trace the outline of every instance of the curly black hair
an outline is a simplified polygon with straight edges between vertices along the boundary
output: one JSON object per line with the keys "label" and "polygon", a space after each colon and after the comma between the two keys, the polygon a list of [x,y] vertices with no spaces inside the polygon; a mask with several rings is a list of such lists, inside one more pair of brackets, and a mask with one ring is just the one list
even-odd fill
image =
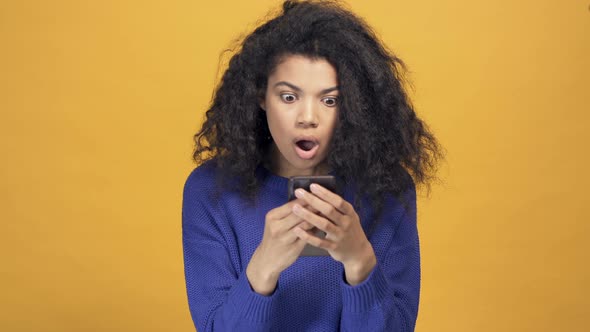
{"label": "curly black hair", "polygon": [[434,179],[438,161],[443,158],[442,148],[424,122],[417,117],[406,91],[405,64],[382,44],[373,31],[364,21],[335,1],[284,1],[281,13],[258,27],[244,39],[232,57],[217,87],[203,126],[194,136],[195,146],[193,157],[198,164],[214,158],[223,178],[232,177],[241,180],[240,190],[247,197],[255,197],[259,183],[255,175],[256,169],[264,160],[272,141],[265,114],[259,104],[266,91],[268,77],[284,56],[301,55],[314,59],[325,59],[336,69],[339,86],[339,120],[334,132],[327,161],[332,171],[345,182],[355,185],[355,205],[360,206],[360,194],[367,194],[379,216],[384,202],[384,194],[391,193],[407,206],[403,193],[417,184],[426,184],[430,192],[430,182]]}

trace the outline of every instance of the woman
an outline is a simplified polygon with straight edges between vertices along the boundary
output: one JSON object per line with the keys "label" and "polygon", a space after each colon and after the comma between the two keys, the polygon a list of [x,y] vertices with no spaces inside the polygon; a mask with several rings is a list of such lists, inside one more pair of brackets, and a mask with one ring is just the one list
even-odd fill
{"label": "woman", "polygon": [[[200,165],[189,176],[184,187],[183,210],[183,239],[188,300],[195,325],[199,331],[413,331],[417,319],[420,285],[420,256],[416,217],[416,183],[425,184],[432,180],[437,160],[442,157],[437,141],[413,110],[403,86],[402,75],[403,63],[384,48],[366,24],[352,13],[332,1],[285,1],[282,13],[259,27],[243,41],[241,49],[233,56],[216,92],[202,128],[195,136],[194,158]],[[287,202],[287,183],[290,176],[334,174],[342,190],[335,193],[313,184],[310,191],[298,190],[296,200]],[[300,257],[306,244],[325,249],[329,255],[321,257]],[[327,234],[324,239],[315,235],[316,227]]]}

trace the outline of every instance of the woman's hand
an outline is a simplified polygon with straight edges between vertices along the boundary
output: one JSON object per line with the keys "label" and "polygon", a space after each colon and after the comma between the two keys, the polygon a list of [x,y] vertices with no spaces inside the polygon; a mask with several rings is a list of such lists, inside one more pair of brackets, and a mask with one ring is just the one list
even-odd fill
{"label": "woman's hand", "polygon": [[262,241],[255,251],[248,265],[246,272],[248,279],[253,290],[262,295],[269,295],[275,290],[278,279],[281,272],[294,263],[299,256],[304,247],[306,242],[300,239],[294,231],[295,227],[306,230],[310,230],[313,226],[303,220],[292,212],[293,205],[308,205],[304,200],[296,199],[269,211],[266,215],[265,220],[265,227]]}
{"label": "woman's hand", "polygon": [[[297,216],[326,233],[325,240],[315,236],[305,228],[295,226],[294,231],[301,240],[314,246],[326,249],[334,259],[343,263],[347,281],[351,285],[355,285],[365,280],[376,264],[376,258],[372,246],[368,240],[361,226],[359,217],[352,205],[338,195],[316,184],[311,184],[311,193],[299,188],[295,193],[298,198],[306,203],[308,207],[302,205],[297,202],[293,205],[293,213]],[[311,212],[310,208],[320,211],[321,215]]]}

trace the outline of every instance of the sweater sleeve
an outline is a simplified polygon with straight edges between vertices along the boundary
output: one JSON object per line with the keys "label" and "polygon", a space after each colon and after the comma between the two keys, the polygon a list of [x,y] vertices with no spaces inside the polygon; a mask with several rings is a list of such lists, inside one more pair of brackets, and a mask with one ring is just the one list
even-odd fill
{"label": "sweater sleeve", "polygon": [[[377,256],[377,263],[365,281],[352,287],[346,283],[344,274],[342,278],[343,307],[341,321],[341,331],[378,331],[409,332],[414,330],[418,312],[421,273],[420,268],[420,255],[419,242],[416,219],[416,199],[415,186],[408,191],[409,208],[401,213],[391,243],[381,256]],[[391,214],[385,214],[385,218],[394,218]],[[392,220],[382,220],[384,224]]]}
{"label": "sweater sleeve", "polygon": [[226,222],[221,214],[217,213],[216,207],[206,195],[207,188],[211,185],[206,183],[193,172],[188,178],[184,188],[182,211],[182,231],[186,286],[190,312],[195,326],[199,332],[212,331],[265,331],[269,330],[275,300],[273,296],[263,296],[253,291],[246,276],[245,268],[240,272],[235,252],[237,248],[233,248],[227,243],[236,243],[229,240],[222,224]]}

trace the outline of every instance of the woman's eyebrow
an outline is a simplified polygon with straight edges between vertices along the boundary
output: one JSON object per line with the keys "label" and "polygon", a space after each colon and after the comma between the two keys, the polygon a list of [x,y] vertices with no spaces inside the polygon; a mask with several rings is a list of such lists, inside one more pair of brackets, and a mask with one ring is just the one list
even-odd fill
{"label": "woman's eyebrow", "polygon": [[321,94],[325,94],[333,91],[338,90],[339,87],[337,86],[329,88],[328,88],[321,91]]}
{"label": "woman's eyebrow", "polygon": [[[282,81],[275,83],[274,86],[272,86],[276,88],[277,86],[284,85],[298,92],[300,92],[303,90],[302,89],[288,82],[284,81]],[[338,86],[336,86],[334,87],[328,88],[321,91],[320,94],[325,94],[331,92],[335,90],[338,90]]]}

